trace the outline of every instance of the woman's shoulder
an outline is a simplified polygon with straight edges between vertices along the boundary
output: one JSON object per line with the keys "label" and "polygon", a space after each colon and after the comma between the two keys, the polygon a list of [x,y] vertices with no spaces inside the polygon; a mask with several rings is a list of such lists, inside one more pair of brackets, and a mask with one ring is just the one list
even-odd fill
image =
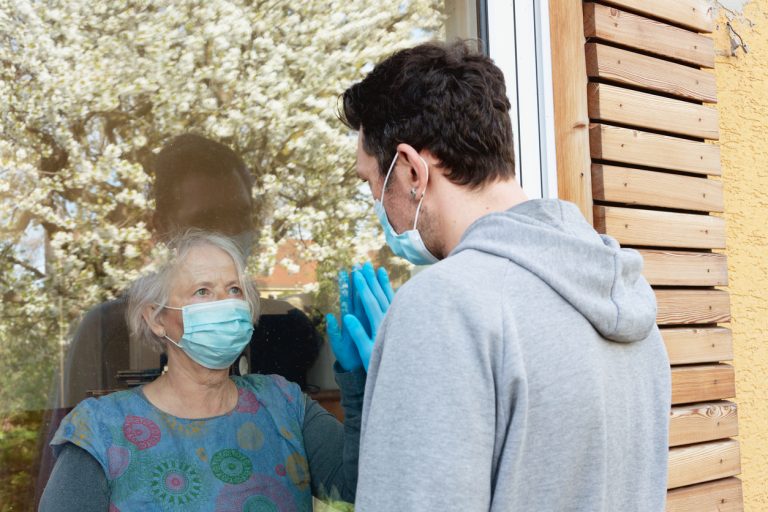
{"label": "woman's shoulder", "polygon": [[301,388],[296,384],[277,374],[248,374],[238,377],[234,377],[242,386],[247,387],[255,391],[265,393],[263,392],[272,393],[277,392],[283,395],[287,398],[301,395]]}
{"label": "woman's shoulder", "polygon": [[137,389],[137,388],[114,392],[97,398],[88,398],[77,404],[65,418],[64,420],[76,418],[97,420],[101,418],[106,419],[115,418],[117,412],[122,411],[128,411],[137,407],[141,402]]}
{"label": "woman's shoulder", "polygon": [[61,422],[51,442],[55,454],[58,454],[64,445],[71,443],[84,449],[93,456],[106,469],[106,451],[116,432],[122,429],[126,418],[132,414],[140,414],[141,401],[136,390],[132,389],[113,393],[97,398],[89,398],[79,403]]}
{"label": "woman's shoulder", "polygon": [[242,376],[233,378],[240,389],[252,392],[261,403],[268,407],[304,407],[304,396],[300,387],[296,384],[279,375],[273,374],[268,375],[258,374],[249,374]]}

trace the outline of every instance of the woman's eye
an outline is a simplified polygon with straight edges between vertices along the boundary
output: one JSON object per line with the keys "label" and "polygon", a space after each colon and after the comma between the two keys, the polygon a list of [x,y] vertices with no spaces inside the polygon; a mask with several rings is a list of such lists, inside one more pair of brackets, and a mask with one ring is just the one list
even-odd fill
{"label": "woman's eye", "polygon": [[207,289],[203,288],[199,289],[194,292],[194,295],[199,296],[203,296],[207,295],[208,291]]}
{"label": "woman's eye", "polygon": [[234,286],[230,288],[229,291],[231,295],[242,295],[242,291],[240,287],[236,286]]}

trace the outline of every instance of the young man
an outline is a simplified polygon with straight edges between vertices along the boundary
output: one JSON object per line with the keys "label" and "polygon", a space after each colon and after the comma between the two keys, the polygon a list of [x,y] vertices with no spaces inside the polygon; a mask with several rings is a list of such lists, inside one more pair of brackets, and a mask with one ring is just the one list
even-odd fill
{"label": "young man", "polygon": [[343,120],[359,133],[357,173],[370,187],[387,240],[395,253],[417,264],[437,263],[415,276],[397,292],[379,331],[370,362],[365,398],[356,510],[363,511],[660,511],[665,507],[670,374],[664,345],[655,324],[655,295],[641,274],[642,256],[595,232],[572,204],[556,200],[527,200],[514,175],[512,130],[503,76],[489,58],[458,42],[452,45],[426,44],[397,53],[376,66],[367,77],[343,93]]}

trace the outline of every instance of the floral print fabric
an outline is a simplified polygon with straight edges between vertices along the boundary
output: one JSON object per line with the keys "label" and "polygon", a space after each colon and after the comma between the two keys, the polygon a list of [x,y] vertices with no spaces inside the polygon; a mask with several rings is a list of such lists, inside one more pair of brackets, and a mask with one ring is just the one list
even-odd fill
{"label": "floral print fabric", "polygon": [[52,442],[55,451],[69,441],[87,451],[102,465],[111,489],[111,511],[155,510],[162,511],[237,511],[279,512],[310,511],[312,506],[309,471],[301,429],[304,417],[305,399],[298,386],[278,376],[249,375],[244,377],[232,377],[238,389],[238,404],[230,413],[212,418],[191,420],[171,416],[156,408],[144,397],[141,387],[81,402],[62,422]]}

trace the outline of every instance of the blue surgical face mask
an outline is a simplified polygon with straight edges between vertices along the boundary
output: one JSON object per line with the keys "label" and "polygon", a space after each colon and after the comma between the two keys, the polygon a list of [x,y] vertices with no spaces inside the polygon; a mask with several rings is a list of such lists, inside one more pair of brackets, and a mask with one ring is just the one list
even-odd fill
{"label": "blue surgical face mask", "polygon": [[197,303],[184,306],[180,308],[164,306],[166,309],[181,310],[184,330],[181,340],[177,343],[166,335],[165,337],[185,352],[192,360],[209,369],[226,369],[234,362],[250,341],[253,330],[253,324],[248,303],[239,299],[228,299],[218,301]]}
{"label": "blue surgical face mask", "polygon": [[[438,260],[426,247],[420,234],[416,228],[420,211],[425,194],[423,193],[418,204],[412,229],[398,235],[390,223],[385,209],[383,205],[385,191],[387,182],[398,158],[398,154],[396,154],[389,168],[383,184],[380,200],[374,200],[374,209],[377,216],[383,229],[386,241],[389,246],[396,255],[403,258],[416,265],[426,265],[436,263]],[[429,169],[422,157],[422,161],[427,169],[427,177]]]}

